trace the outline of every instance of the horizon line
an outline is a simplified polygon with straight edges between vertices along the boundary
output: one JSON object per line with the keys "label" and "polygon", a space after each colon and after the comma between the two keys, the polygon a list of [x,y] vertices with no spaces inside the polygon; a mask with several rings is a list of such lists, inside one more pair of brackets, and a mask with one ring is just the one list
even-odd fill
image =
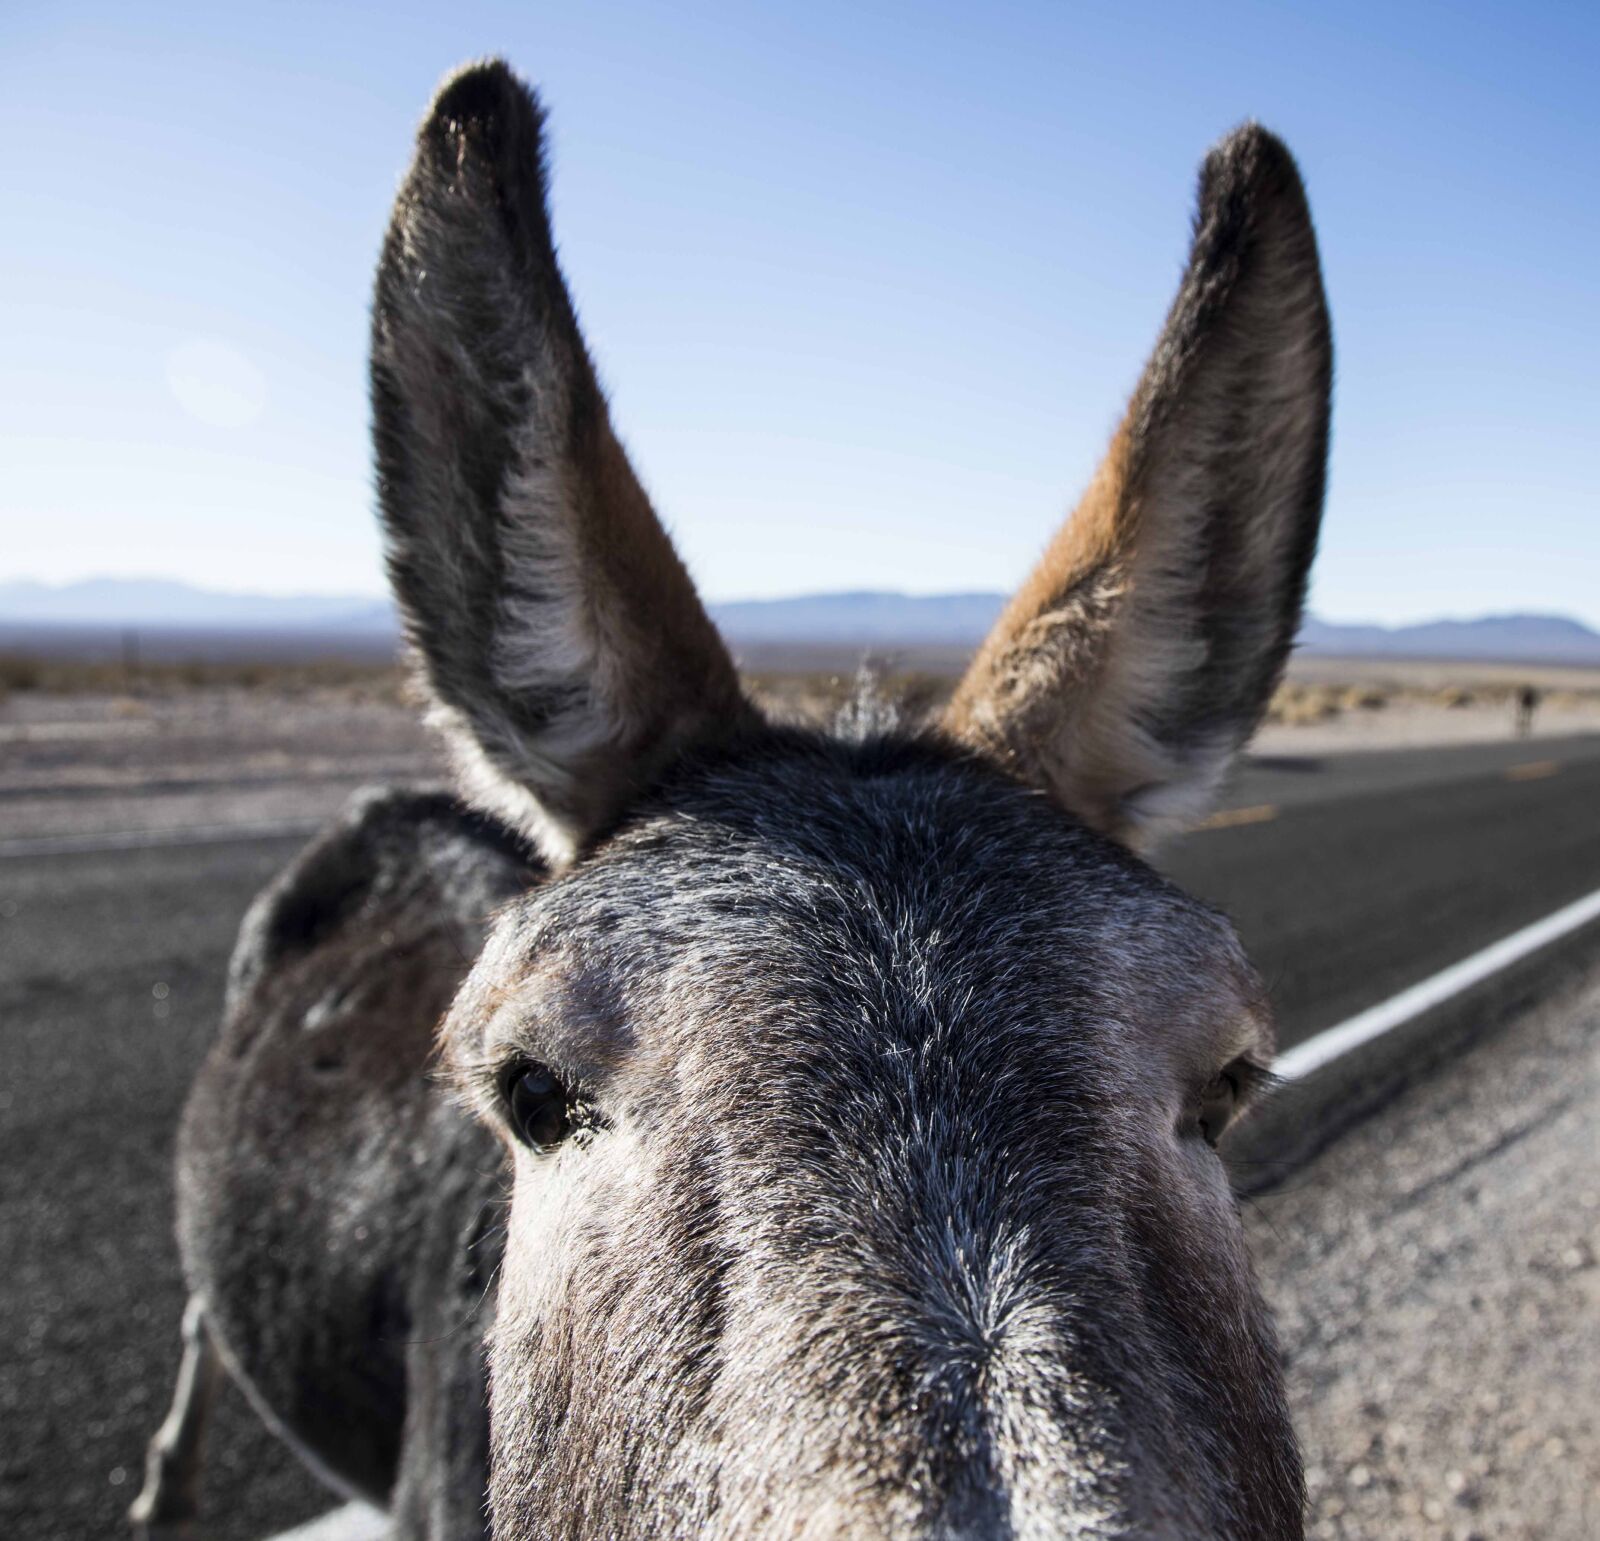
{"label": "horizon line", "polygon": [[[238,589],[215,587],[168,574],[98,574],[59,581],[29,577],[0,578],[0,589],[33,588],[55,593],[102,584],[173,586],[195,595],[231,601],[347,603],[363,607],[394,604],[389,590],[318,590]],[[1567,611],[1520,608],[1477,612],[1451,611],[1422,613],[1411,619],[1381,621],[1368,618],[1348,618],[1308,608],[1301,621],[1352,628],[1361,627],[1388,631],[1439,624],[1472,624],[1486,621],[1525,619],[1569,622],[1600,634],[1600,615],[1593,619]],[[956,589],[918,590],[865,587],[843,587],[835,589],[814,589],[793,593],[723,597],[701,596],[706,606],[761,605],[866,597],[908,600],[992,599],[1004,602],[1011,594],[1001,589]],[[7,617],[0,611],[0,623],[60,623],[58,617]],[[72,619],[65,624],[96,624],[82,619]],[[105,624],[129,624],[112,619]]]}

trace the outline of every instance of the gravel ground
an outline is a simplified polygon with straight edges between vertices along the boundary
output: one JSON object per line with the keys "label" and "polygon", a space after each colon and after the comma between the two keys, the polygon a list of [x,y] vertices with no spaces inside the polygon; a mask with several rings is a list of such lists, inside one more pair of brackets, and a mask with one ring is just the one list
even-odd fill
{"label": "gravel ground", "polygon": [[1600,996],[1600,962],[1586,986],[1527,1015],[1354,1130],[1251,1210],[1248,1224],[1266,1291],[1278,1314],[1311,1495],[1309,1536],[1385,1541],[1427,1538],[1564,1541],[1600,1535]]}
{"label": "gravel ground", "polygon": [[[1321,755],[1363,751],[1500,742],[1513,738],[1512,708],[1495,700],[1453,709],[1427,702],[1398,700],[1376,710],[1348,710],[1320,722],[1265,725],[1251,741],[1250,752],[1263,755]],[[1527,743],[1530,761],[1538,758],[1538,741],[1600,731],[1600,699],[1586,698],[1545,704],[1537,711]]]}
{"label": "gravel ground", "polygon": [[[0,701],[0,839],[286,822],[314,823],[332,815],[357,787],[378,781],[435,781],[445,776],[444,757],[410,705],[342,688],[293,693],[234,687],[209,687],[139,697],[19,691]],[[1381,710],[1347,711],[1320,722],[1265,726],[1251,746],[1256,753],[1274,756],[1314,756],[1357,750],[1500,741],[1510,737],[1509,707],[1492,701],[1452,710],[1423,701],[1397,699]],[[1600,697],[1573,696],[1540,709],[1533,739],[1600,730]],[[1529,742],[1529,760],[1538,759],[1537,742]]]}
{"label": "gravel ground", "polygon": [[444,775],[443,759],[414,708],[337,689],[295,695],[237,688],[204,688],[146,698],[18,692],[0,704],[0,839],[286,821],[316,822],[331,817],[362,784],[438,780]]}

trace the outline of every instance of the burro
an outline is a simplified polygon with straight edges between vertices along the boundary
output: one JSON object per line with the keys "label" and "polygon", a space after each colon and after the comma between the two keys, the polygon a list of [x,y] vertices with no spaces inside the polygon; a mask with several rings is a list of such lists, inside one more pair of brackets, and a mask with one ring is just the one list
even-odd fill
{"label": "burro", "polygon": [[1297,628],[1324,495],[1332,344],[1302,181],[1284,145],[1256,125],[1232,132],[1203,161],[1188,270],[1101,469],[939,714],[911,723],[869,705],[832,734],[768,722],[751,702],[616,437],[551,241],[541,107],[505,65],[490,61],[449,77],[427,113],[381,255],[372,312],[371,387],[387,563],[418,676],[460,771],[456,792],[377,791],[313,844],[250,910],[233,964],[225,1022],[186,1111],[179,1151],[180,1241],[191,1298],[178,1400],[156,1440],[136,1520],[156,1527],[189,1507],[206,1404],[225,1372],[330,1482],[389,1507],[396,1538],[677,1537],[1299,1537],[1303,1487],[1276,1356],[1216,1143],[1255,1090],[1273,1050],[1263,989],[1224,918],[1158,877],[1138,853],[1203,810],[1264,709]]}

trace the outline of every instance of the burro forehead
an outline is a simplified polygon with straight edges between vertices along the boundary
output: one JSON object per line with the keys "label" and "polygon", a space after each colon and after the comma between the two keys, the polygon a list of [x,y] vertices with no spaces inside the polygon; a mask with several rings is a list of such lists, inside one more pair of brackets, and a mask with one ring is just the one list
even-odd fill
{"label": "burro forehead", "polygon": [[690,769],[599,855],[507,912],[476,976],[479,998],[461,1026],[513,1042],[531,1032],[579,1078],[612,1075],[628,1058],[664,1052],[728,1082],[773,1055],[817,1085],[867,1065],[993,1078],[1060,1069],[1153,1086],[1271,1048],[1263,993],[1226,920],[1057,808],[984,767],[917,743],[856,746],[778,738],[764,755]]}
{"label": "burro forehead", "polygon": [[521,1150],[494,1352],[497,1523],[506,1535],[542,1535],[552,1505],[583,1517],[573,1533],[777,1535],[1268,1535],[1294,1509],[1295,1477],[1271,1351],[1220,1166],[1199,1141],[1179,1137],[1186,1097],[1231,1057],[1265,1050],[1257,986],[1226,923],[1134,860],[996,774],[921,745],[855,747],[782,740],[737,765],[693,767],[591,860],[508,911],[452,1016],[453,1053],[490,1116],[497,1066],[535,1059],[581,1090],[593,1124],[552,1156]]}

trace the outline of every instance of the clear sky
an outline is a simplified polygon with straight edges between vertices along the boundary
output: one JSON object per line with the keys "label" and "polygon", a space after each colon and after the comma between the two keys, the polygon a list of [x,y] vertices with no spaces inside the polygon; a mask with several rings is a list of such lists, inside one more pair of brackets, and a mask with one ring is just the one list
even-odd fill
{"label": "clear sky", "polygon": [[553,116],[556,220],[564,261],[622,433],[705,593],[719,599],[869,586],[923,592],[1011,587],[1087,478],[1158,329],[1185,250],[1195,168],[1209,141],[1251,115],[1287,138],[1308,180],[1335,318],[1338,378],[1330,501],[1312,603],[1327,618],[1393,621],[1514,609],[1561,611],[1600,625],[1600,7],[1595,4],[791,3],[95,4],[8,0],[0,20],[0,579],[161,574],[215,587],[284,592],[379,591],[368,462],[364,348],[371,265],[417,118],[444,69],[498,51],[541,86]]}

